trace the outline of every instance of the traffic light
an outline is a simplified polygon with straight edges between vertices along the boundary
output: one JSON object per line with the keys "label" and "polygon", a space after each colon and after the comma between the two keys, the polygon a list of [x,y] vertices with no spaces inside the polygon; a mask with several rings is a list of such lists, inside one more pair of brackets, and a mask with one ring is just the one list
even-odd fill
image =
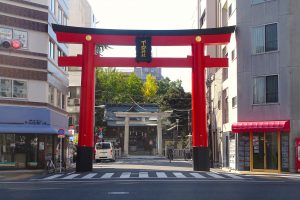
{"label": "traffic light", "polygon": [[22,41],[20,41],[16,39],[10,39],[12,40],[7,39],[3,39],[1,40],[0,38],[0,47],[7,48],[7,49],[9,48],[18,49],[22,47],[23,46],[21,42]]}

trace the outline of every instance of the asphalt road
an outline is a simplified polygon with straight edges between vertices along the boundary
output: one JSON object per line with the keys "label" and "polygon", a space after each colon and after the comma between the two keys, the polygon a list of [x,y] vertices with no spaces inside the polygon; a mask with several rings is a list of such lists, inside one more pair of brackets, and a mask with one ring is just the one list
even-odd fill
{"label": "asphalt road", "polygon": [[240,175],[214,171],[210,172],[193,172],[189,162],[181,161],[170,163],[162,159],[133,159],[129,160],[121,160],[115,163],[104,163],[94,164],[94,172],[84,173],[78,173],[74,172],[62,174],[40,174],[25,180],[4,181],[0,181],[0,200],[16,200],[20,199],[25,200],[70,200],[99,199],[120,200],[124,199],[131,200],[178,200],[199,200],[203,199],[208,200],[220,199],[241,200],[251,200],[255,199],[272,200],[282,199],[286,200],[299,199],[300,193],[300,178],[294,178],[278,176],[264,176]]}

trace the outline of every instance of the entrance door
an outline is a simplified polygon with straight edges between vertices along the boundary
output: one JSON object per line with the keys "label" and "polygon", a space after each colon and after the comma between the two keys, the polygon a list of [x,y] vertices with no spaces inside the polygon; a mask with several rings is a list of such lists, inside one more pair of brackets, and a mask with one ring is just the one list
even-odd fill
{"label": "entrance door", "polygon": [[266,133],[261,133],[255,132],[257,133],[253,133],[253,169],[256,170],[278,170],[278,142],[277,133],[268,132]]}

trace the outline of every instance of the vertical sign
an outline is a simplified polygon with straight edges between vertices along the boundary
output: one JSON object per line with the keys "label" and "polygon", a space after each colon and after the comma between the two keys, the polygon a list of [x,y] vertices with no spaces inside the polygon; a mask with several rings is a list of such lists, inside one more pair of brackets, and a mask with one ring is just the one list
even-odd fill
{"label": "vertical sign", "polygon": [[146,62],[150,63],[152,61],[151,50],[151,37],[136,37],[136,61],[139,62]]}

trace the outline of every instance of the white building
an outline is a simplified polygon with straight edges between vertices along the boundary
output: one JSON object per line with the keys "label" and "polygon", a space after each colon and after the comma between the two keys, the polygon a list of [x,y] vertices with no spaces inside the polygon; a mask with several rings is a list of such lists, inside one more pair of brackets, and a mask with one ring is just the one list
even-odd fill
{"label": "white building", "polygon": [[[57,133],[59,129],[67,130],[68,126],[68,121],[66,109],[66,101],[68,82],[67,74],[64,68],[58,67],[57,62],[57,58],[59,54],[68,54],[68,49],[66,45],[57,43],[56,37],[51,27],[52,23],[66,24],[68,19],[69,0],[35,0],[13,1],[1,0],[0,5],[1,9],[0,22],[0,106],[1,113],[0,120],[0,166],[22,168],[43,168],[45,164],[45,159],[57,158]],[[3,41],[8,41],[7,45],[16,39],[22,43],[22,47],[17,49],[4,45]]]}
{"label": "white building", "polygon": [[[300,27],[296,22],[299,18],[299,13],[296,8],[300,6],[300,2],[291,0],[254,0],[250,1],[218,0],[216,16],[218,20],[217,26],[237,25],[236,38],[233,36],[230,44],[222,48],[221,52],[229,57],[228,77],[225,81],[226,73],[224,69],[222,85],[218,82],[216,77],[220,77],[218,70],[214,75],[214,82],[217,88],[222,87],[222,98],[220,107],[222,112],[222,127],[218,124],[220,120],[217,116],[217,127],[221,128],[222,136],[226,138],[222,143],[223,147],[221,153],[223,157],[223,166],[239,170],[276,172],[287,171],[295,172],[295,138],[299,137],[300,108],[298,95],[300,70],[298,70],[300,62],[298,55],[299,47],[297,37]],[[216,97],[212,96],[213,103]],[[212,0],[208,3],[214,4]]]}

